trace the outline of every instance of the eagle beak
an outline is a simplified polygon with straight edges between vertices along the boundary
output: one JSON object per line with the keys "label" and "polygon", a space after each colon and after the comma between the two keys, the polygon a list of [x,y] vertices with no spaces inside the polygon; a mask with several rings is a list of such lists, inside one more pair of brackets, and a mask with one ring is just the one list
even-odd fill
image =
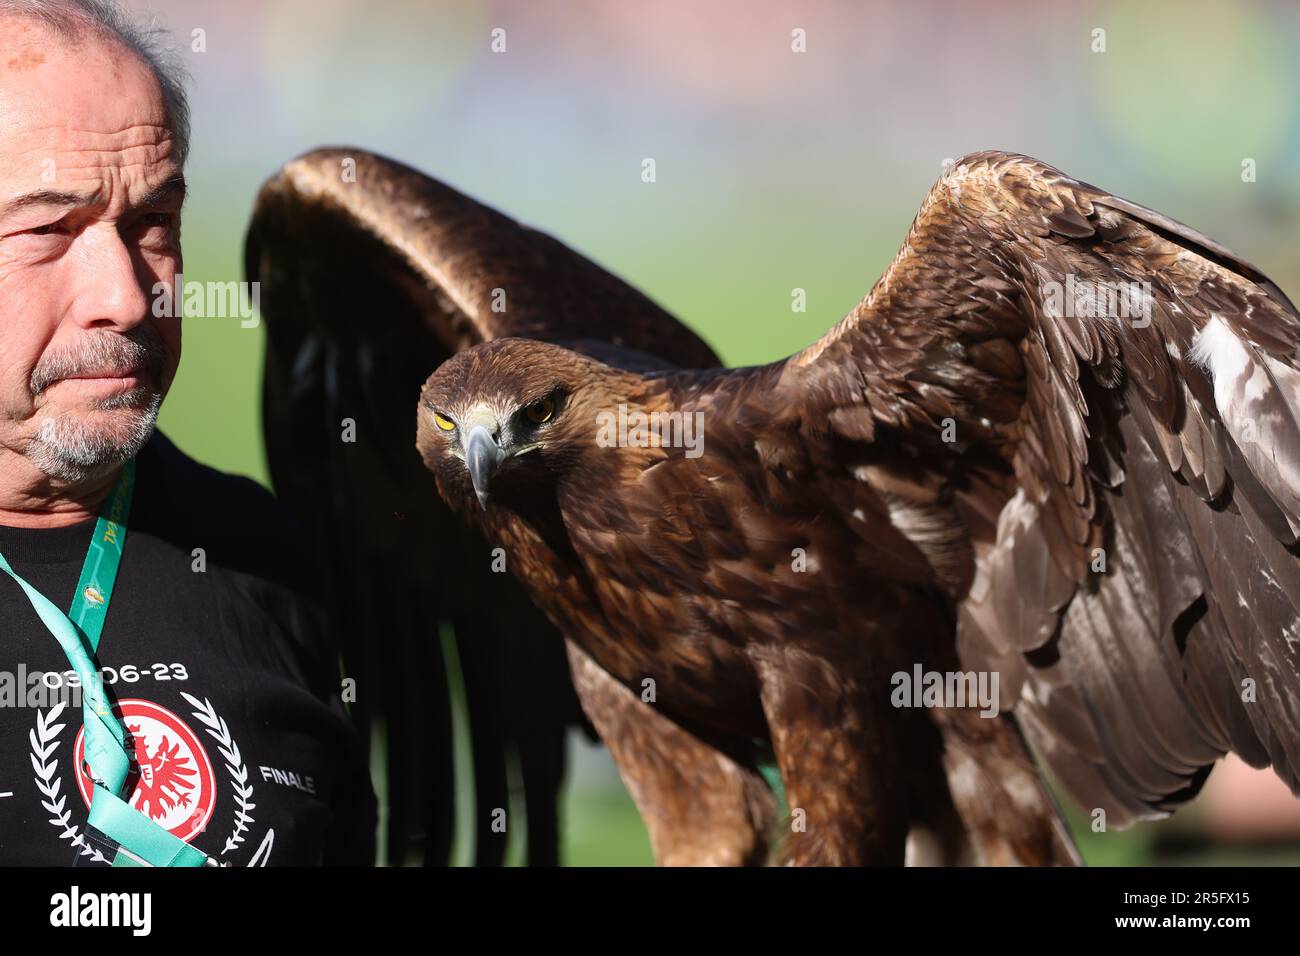
{"label": "eagle beak", "polygon": [[485,427],[477,425],[470,431],[465,447],[465,461],[476,494],[481,507],[486,510],[489,494],[488,489],[490,481],[497,468],[506,455]]}

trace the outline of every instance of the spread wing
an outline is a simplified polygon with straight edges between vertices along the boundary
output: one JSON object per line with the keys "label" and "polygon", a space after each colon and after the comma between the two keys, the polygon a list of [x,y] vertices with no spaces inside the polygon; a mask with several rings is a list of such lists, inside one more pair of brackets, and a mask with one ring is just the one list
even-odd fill
{"label": "spread wing", "polygon": [[510,792],[525,791],[529,862],[547,864],[557,860],[556,800],[564,768],[564,732],[582,718],[570,683],[563,643],[509,574],[493,573],[490,550],[443,506],[414,446],[415,414],[421,384],[453,352],[497,337],[518,336],[563,342],[626,364],[713,366],[717,359],[704,343],[641,294],[550,237],[536,232],[401,164],[355,149],[324,149],[292,161],[265,184],[257,200],[245,247],[248,278],[261,283],[261,307],[268,329],[264,390],[264,427],[271,474],[278,493],[313,529],[339,622],[347,670],[357,682],[353,710],[371,739],[383,739],[390,861],[401,862],[420,852],[429,864],[447,863],[453,830],[452,700],[447,677],[460,669],[472,738],[477,862],[501,862],[505,841],[491,829],[493,808],[510,806]]}
{"label": "spread wing", "polygon": [[925,200],[899,254],[862,303],[827,335],[781,367],[772,440],[796,448],[845,508],[887,514],[930,566],[934,586],[958,602],[958,644],[965,667],[999,671],[1002,693],[1041,756],[1085,808],[1104,808],[1112,825],[1163,815],[1198,791],[1215,759],[1231,749],[1255,766],[1269,765],[1300,793],[1300,573],[1296,545],[1300,522],[1300,314],[1273,283],[1227,250],[1183,225],[1021,156],[991,152],[969,156],[949,169]]}

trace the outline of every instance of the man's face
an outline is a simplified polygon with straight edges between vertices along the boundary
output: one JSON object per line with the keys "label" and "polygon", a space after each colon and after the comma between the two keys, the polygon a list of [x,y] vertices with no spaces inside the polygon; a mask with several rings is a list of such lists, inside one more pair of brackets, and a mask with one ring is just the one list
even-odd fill
{"label": "man's face", "polygon": [[35,24],[0,16],[0,453],[17,452],[51,477],[74,482],[106,471],[137,452],[152,430],[159,403],[172,382],[180,356],[180,319],[153,316],[154,284],[171,284],[180,266],[180,212],[185,193],[160,88],[147,66],[126,49],[88,35],[73,45]]}

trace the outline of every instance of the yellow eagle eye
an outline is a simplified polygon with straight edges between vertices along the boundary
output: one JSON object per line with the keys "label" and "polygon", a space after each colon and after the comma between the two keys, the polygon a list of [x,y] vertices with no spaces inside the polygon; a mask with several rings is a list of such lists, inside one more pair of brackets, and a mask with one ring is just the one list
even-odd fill
{"label": "yellow eagle eye", "polygon": [[456,427],[454,422],[435,411],[433,415],[435,422],[439,429],[446,431],[452,431]]}
{"label": "yellow eagle eye", "polygon": [[555,404],[552,399],[546,398],[533,403],[529,405],[525,408],[525,414],[528,419],[535,424],[542,424],[549,420],[552,416],[554,412]]}

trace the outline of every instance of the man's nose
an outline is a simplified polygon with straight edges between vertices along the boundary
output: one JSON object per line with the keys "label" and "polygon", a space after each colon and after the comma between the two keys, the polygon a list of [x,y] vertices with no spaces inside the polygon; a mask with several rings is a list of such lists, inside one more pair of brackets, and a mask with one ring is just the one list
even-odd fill
{"label": "man's nose", "polygon": [[145,277],[142,267],[114,224],[102,223],[87,228],[79,238],[76,262],[74,313],[77,323],[87,328],[109,328],[125,332],[150,318],[150,300],[145,288],[152,288],[153,277]]}

